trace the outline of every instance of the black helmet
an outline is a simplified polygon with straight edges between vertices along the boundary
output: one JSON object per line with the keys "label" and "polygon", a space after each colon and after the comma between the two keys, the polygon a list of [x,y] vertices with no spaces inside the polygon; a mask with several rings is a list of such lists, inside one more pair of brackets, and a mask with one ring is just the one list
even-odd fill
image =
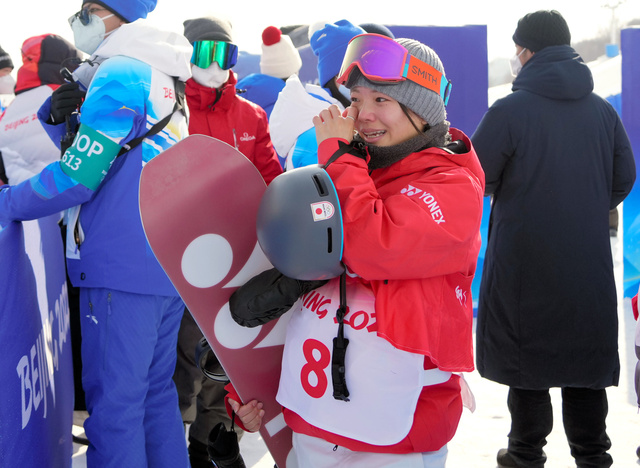
{"label": "black helmet", "polygon": [[322,280],[338,276],[345,270],[341,262],[343,250],[343,226],[340,206],[335,187],[327,172],[320,165],[311,165],[287,171],[275,178],[267,188],[261,201],[257,217],[257,235],[260,246],[275,268],[288,277],[301,280]]}

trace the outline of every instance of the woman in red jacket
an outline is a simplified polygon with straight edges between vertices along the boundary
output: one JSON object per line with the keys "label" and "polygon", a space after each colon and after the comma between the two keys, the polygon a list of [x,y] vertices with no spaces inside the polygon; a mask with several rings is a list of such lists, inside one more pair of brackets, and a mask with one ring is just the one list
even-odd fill
{"label": "woman in red jacket", "polygon": [[[293,444],[300,466],[327,467],[346,463],[351,467],[369,466],[444,467],[448,444],[457,429],[467,388],[458,372],[473,371],[471,285],[481,242],[479,231],[485,178],[468,136],[448,125],[445,108],[450,89],[441,61],[433,50],[418,41],[367,34],[355,37],[347,49],[339,81],[350,89],[352,105],[343,113],[334,105],[314,117],[320,164],[324,164],[339,197],[344,233],[343,258],[346,273],[342,285],[338,277],[303,295],[291,308],[277,400],[284,408],[285,421],[293,430]],[[332,344],[339,327],[349,341],[345,356],[343,382],[331,373],[336,354]],[[241,420],[250,420],[254,428],[261,409],[253,402],[241,407],[232,402]],[[341,287],[345,287],[348,308],[341,325],[332,312],[340,305]],[[256,313],[241,307],[231,311],[235,315]]]}

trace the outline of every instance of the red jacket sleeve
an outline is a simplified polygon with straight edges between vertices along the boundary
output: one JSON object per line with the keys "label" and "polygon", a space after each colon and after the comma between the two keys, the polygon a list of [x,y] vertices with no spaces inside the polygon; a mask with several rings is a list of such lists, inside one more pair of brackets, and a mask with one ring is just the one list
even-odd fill
{"label": "red jacket sleeve", "polygon": [[244,405],[244,401],[243,403],[231,382],[224,387],[227,392],[224,400],[227,413],[229,417],[233,419],[235,425],[236,425],[246,432],[253,432],[247,430],[242,423],[241,419],[238,417],[234,417],[234,413],[228,401],[229,397],[230,398],[238,402],[242,405]]}
{"label": "red jacket sleeve", "polygon": [[255,150],[252,162],[260,172],[267,185],[276,177],[283,172],[277,153],[274,148],[271,139],[266,114],[262,110],[262,117],[259,119],[256,134]]}

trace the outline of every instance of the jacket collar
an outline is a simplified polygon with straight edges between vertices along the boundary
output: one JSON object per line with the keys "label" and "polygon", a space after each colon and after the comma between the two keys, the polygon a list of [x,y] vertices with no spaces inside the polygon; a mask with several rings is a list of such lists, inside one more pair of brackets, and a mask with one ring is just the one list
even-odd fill
{"label": "jacket collar", "polygon": [[589,68],[577,52],[571,47],[567,45],[549,46],[536,53],[526,62],[521,71],[515,79],[512,86],[513,91],[523,90],[552,99],[571,100],[580,99],[592,92],[594,85],[592,74]]}
{"label": "jacket collar", "polygon": [[231,72],[227,81],[221,88],[216,89],[203,86],[199,84],[191,78],[186,83],[186,95],[189,107],[195,110],[204,110],[208,109],[213,110],[216,108],[229,109],[236,95],[236,87],[237,79],[235,73]]}

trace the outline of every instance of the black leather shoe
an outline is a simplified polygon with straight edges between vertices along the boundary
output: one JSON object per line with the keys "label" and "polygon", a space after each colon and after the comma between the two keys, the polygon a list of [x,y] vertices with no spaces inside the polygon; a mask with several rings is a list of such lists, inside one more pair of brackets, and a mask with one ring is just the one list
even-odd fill
{"label": "black leather shoe", "polygon": [[188,450],[189,454],[190,466],[192,468],[211,468],[214,466],[210,459],[208,454],[206,445],[194,439],[189,438],[189,445]]}
{"label": "black leather shoe", "polygon": [[509,453],[507,449],[499,449],[497,456],[497,462],[498,468],[519,468],[520,466],[513,459]]}
{"label": "black leather shoe", "polygon": [[209,437],[207,450],[214,467],[221,468],[247,468],[240,453],[238,437],[234,430],[227,430],[223,422],[219,422],[211,431]]}

